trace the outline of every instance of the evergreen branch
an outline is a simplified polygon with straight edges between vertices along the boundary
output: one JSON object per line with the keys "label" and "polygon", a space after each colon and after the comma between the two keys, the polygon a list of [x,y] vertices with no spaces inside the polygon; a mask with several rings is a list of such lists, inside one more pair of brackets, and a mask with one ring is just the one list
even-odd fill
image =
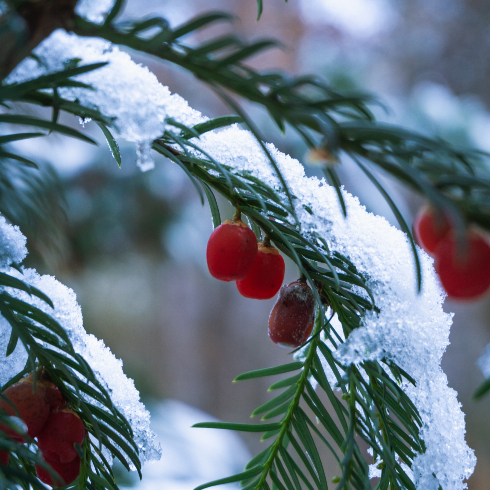
{"label": "evergreen branch", "polygon": [[[138,456],[139,450],[133,439],[133,434],[129,423],[113,404],[107,390],[97,378],[88,364],[75,350],[66,332],[56,320],[38,308],[11,295],[4,289],[0,294],[0,313],[10,324],[15,342],[20,341],[28,354],[28,359],[24,372],[30,372],[42,367],[59,389],[71,408],[77,412],[91,436],[118,458],[129,471],[129,466],[126,460],[130,460],[141,476],[141,466]],[[99,476],[90,470],[90,466],[94,461],[93,456],[85,451],[86,458],[82,458],[82,471],[97,489],[109,488],[113,490],[117,487],[108,475],[112,474],[108,462],[102,457],[98,464]],[[51,301],[45,294],[26,283],[3,272],[0,281],[3,286],[12,290],[24,291],[39,298],[48,304],[52,305]],[[16,482],[25,479],[36,486],[38,482],[32,466],[21,461],[17,470],[10,468],[5,472]],[[2,387],[1,391],[21,377],[22,373]]]}
{"label": "evergreen branch", "polygon": [[[277,193],[250,176],[237,174],[201,150],[191,139],[203,133],[174,123],[183,132],[179,135],[168,132],[153,145],[154,149],[181,165],[199,190],[202,182],[208,199],[214,204],[212,190],[219,192],[252,220],[255,227],[264,231],[284,254],[292,258],[313,289],[319,306],[314,335],[303,345],[303,371],[270,387],[284,391],[254,411],[265,420],[281,416],[281,422],[249,425],[220,423],[199,425],[264,432],[262,439],[274,438],[274,442],[249,464],[245,472],[200,487],[243,480],[245,488],[268,488],[267,478],[274,488],[295,489],[303,482],[308,488],[327,488],[326,477],[313,434],[338,458],[342,471],[337,489],[369,488],[368,468],[355,437],[363,438],[383,461],[381,488],[413,488],[400,463],[410,464],[417,452],[423,452],[424,446],[419,436],[420,418],[413,404],[376,362],[346,367],[335,361],[331,346],[343,341],[324,316],[323,305],[328,304],[337,315],[346,338],[358,326],[366,310],[377,309],[364,279],[344,256],[330,252],[327,245],[316,237],[303,237],[297,222],[293,226],[288,219],[295,212],[284,182],[282,191]],[[280,74],[260,74],[242,64],[251,56],[273,45],[269,41],[246,45],[231,35],[193,48],[180,43],[179,38],[227,16],[216,14],[199,18],[173,31],[163,19],[151,19],[141,23],[112,24],[123,3],[119,0],[102,27],[76,18],[76,31],[83,35],[97,35],[182,66],[212,86],[223,87],[266,108],[280,129],[291,125],[311,148],[320,146],[334,154],[344,152],[371,162],[420,192],[424,189],[431,200],[439,206],[449,202],[461,228],[466,218],[484,221],[486,210],[478,211],[477,203],[488,195],[490,187],[485,180],[478,182],[478,162],[481,155],[455,149],[404,130],[375,123],[367,105],[368,97],[343,97],[312,77],[289,79]],[[27,370],[43,365],[58,383],[67,399],[79,410],[89,431],[127,466],[124,452],[135,465],[139,462],[127,423],[115,410],[108,395],[55,322],[39,310],[2,292],[0,296],[0,310],[15,331],[7,348],[12,351],[20,339],[28,353]],[[55,86],[52,94],[35,91],[19,95],[23,100],[53,106],[53,120],[49,122],[17,115],[0,116],[0,122],[25,124],[80,137],[57,123],[59,110],[75,111],[77,104],[61,100]],[[83,471],[89,488],[113,488],[110,470],[101,453],[97,465],[85,464]],[[309,383],[314,378],[332,402],[338,423],[326,410]],[[319,356],[320,352],[334,374],[346,404],[336,398]],[[458,195],[460,189],[473,193],[467,213]],[[319,427],[311,421],[300,406],[303,400],[318,417]],[[335,186],[342,204],[340,185],[334,169],[326,168],[326,173]],[[138,35],[150,27],[159,27],[159,32],[150,39]],[[402,379],[404,373],[393,364],[386,363],[395,379]],[[359,286],[365,290],[371,301],[352,292]],[[110,144],[109,122],[99,115]],[[304,473],[290,454],[294,449],[303,466]],[[108,412],[96,410],[103,401],[108,404]],[[436,161],[447,158],[447,166]],[[213,219],[217,222],[220,216],[214,212]],[[465,176],[459,185],[459,175]]]}
{"label": "evergreen branch", "polygon": [[[343,375],[337,374],[347,401],[347,408],[340,404],[328,382],[318,357],[318,350],[331,352],[318,334],[322,331],[322,309],[317,314],[313,336],[303,355],[302,371],[298,374],[271,385],[270,390],[286,388],[282,393],[255,410],[252,415],[267,412],[261,420],[282,416],[279,423],[250,425],[248,430],[246,424],[203,423],[193,426],[237,430],[268,431],[275,436],[274,442],[250,461],[245,468],[245,472],[199,486],[200,489],[240,480],[244,488],[260,490],[269,488],[267,481],[268,477],[276,487],[291,490],[301,489],[300,480],[311,490],[328,488],[319,454],[311,433],[315,434],[331,452],[337,460],[342,471],[342,477],[331,479],[338,484],[336,490],[358,489],[363,490],[369,488],[368,468],[356,439],[359,434],[374,450],[374,454],[381,457],[382,480],[390,483],[392,489],[416,489],[396,458],[410,466],[416,452],[424,452],[423,442],[419,438],[418,432],[421,422],[413,406],[402,390],[390,381],[378,363],[366,361],[363,365],[369,375],[369,384],[355,366],[342,367]],[[313,376],[332,399],[339,419],[342,424],[340,429],[322,403],[309,381]],[[284,365],[282,370],[278,367],[242,375],[238,379],[250,379],[264,375],[273,375],[298,369],[300,363]],[[319,430],[318,426],[323,427],[343,454],[342,460],[338,459],[337,451]],[[305,401],[317,418],[316,425],[300,407],[301,400]],[[293,450],[302,462],[309,476],[300,469],[290,454]],[[418,419],[416,426],[412,419],[408,420],[405,412]],[[396,416],[396,421],[389,411]]]}
{"label": "evergreen branch", "polygon": [[[360,367],[339,365],[330,347],[337,348],[342,339],[328,321],[324,321],[324,309],[320,307],[314,333],[299,354],[302,363],[293,363],[243,374],[236,380],[249,379],[291,372],[292,376],[271,385],[270,390],[284,390],[256,409],[251,416],[261,415],[266,424],[230,424],[221,422],[196,426],[263,432],[262,440],[274,438],[272,444],[247,465],[246,471],[260,467],[260,474],[250,474],[242,483],[245,489],[267,489],[269,479],[274,487],[293,490],[300,481],[310,488],[327,488],[326,479],[312,434],[325,445],[338,461],[343,475],[336,481],[338,490],[369,488],[368,467],[357,441],[357,435],[368,443],[382,463],[382,482],[388,482],[393,488],[414,489],[400,462],[410,466],[416,454],[426,450],[419,434],[421,420],[416,409],[403,391],[383,369],[379,362],[363,362]],[[173,157],[193,177],[221,194],[245,214],[256,225],[271,237],[278,249],[295,261],[318,293],[317,304],[328,303],[341,322],[345,338],[360,325],[360,320],[367,309],[374,309],[375,305],[351,291],[352,285],[360,286],[370,295],[364,279],[348,259],[337,253],[330,253],[327,244],[315,235],[304,237],[298,227],[287,221],[288,214],[284,194],[270,191],[260,181],[255,183],[255,193],[247,192],[243,182],[246,176],[222,164],[222,169],[227,172],[234,188],[231,192],[224,177],[199,149],[196,142],[191,149],[186,149],[187,142],[166,132],[164,138],[154,143],[154,150]],[[334,375],[348,405],[339,402],[326,376],[320,354]],[[310,384],[313,378],[327,395],[333,406],[337,421],[328,412]],[[407,374],[393,363],[385,361],[397,383],[414,382]],[[318,425],[312,422],[300,406],[301,400],[311,409],[317,418]],[[291,451],[299,458],[306,474],[295,464]],[[224,483],[223,479],[201,486],[203,488]],[[268,421],[281,416],[281,421],[273,425]],[[193,133],[182,128],[186,134]],[[303,371],[295,373],[301,366]]]}
{"label": "evergreen branch", "polygon": [[[260,454],[261,459],[252,460],[247,466],[247,476],[241,475],[240,479],[255,477],[260,473],[258,481],[254,483],[253,488],[258,489],[267,488],[266,479],[273,476],[273,465],[278,458],[281,450],[293,424],[293,420],[298,416],[296,411],[309,378],[309,369],[315,354],[316,344],[320,340],[317,335],[307,347],[308,352],[303,363],[301,364],[302,370],[296,382],[280,395],[255,411],[254,414],[271,410],[281,403],[284,399],[288,400],[285,405],[286,413],[279,423],[251,425],[247,424],[234,424],[212,423],[197,424],[193,427],[212,427],[245,430],[249,426],[254,431],[279,431],[275,441],[267,448],[266,452]],[[280,369],[268,369],[250,376],[243,375],[237,379],[248,379],[263,375],[272,375],[299,368],[301,363],[294,363]],[[322,328],[321,312],[320,308],[315,325],[315,333]],[[224,479],[210,483],[217,485],[224,483]],[[212,484],[207,484],[197,488],[196,490],[206,488]]]}
{"label": "evergreen branch", "polygon": [[[220,193],[268,235],[274,242],[280,251],[291,258],[310,281],[315,295],[319,286],[327,301],[333,300],[339,304],[339,310],[343,307],[349,309],[356,316],[366,310],[375,308],[374,304],[351,292],[353,285],[362,287],[372,297],[366,286],[364,278],[357,273],[355,267],[338,254],[331,254],[324,244],[315,239],[307,239],[300,232],[298,225],[291,225],[286,219],[289,215],[287,206],[281,197],[256,179],[252,190],[246,181],[248,175],[240,175],[225,165],[212,164],[208,159],[195,156],[197,150],[205,157],[210,157],[195,144],[192,145],[193,155],[187,151],[188,140],[177,139],[173,133],[166,132],[164,138],[155,142],[152,147],[158,152],[178,162],[192,178],[203,182]],[[324,267],[319,275],[319,263]],[[343,273],[334,269],[338,266]],[[321,299],[317,297],[319,304]],[[220,169],[223,173],[219,174]]]}
{"label": "evergreen branch", "polygon": [[[225,54],[219,55],[218,46],[192,47],[181,43],[180,37],[207,25],[208,16],[204,15],[192,22],[182,31],[178,28],[172,31],[164,19],[152,18],[152,25],[162,25],[162,34],[149,39],[138,36],[138,25],[130,22],[100,26],[79,18],[75,18],[75,32],[84,36],[98,36],[108,40],[154,56],[182,67],[213,87],[220,87],[241,97],[264,107],[282,132],[288,124],[295,130],[310,148],[320,148],[329,155],[353,154],[372,163],[429,200],[434,207],[448,211],[460,236],[464,235],[465,223],[475,223],[490,232],[490,187],[485,181],[483,168],[489,157],[480,152],[456,148],[445,142],[424,137],[414,132],[394,126],[375,122],[369,107],[375,100],[366,94],[340,94],[318,79],[308,76],[288,77],[281,73],[260,73],[245,65],[250,56],[269,48],[272,44],[264,43],[248,44],[237,40]],[[324,171],[328,180],[337,190],[340,202],[345,212],[339,181],[334,168],[326,167]],[[226,18],[217,16],[214,21]]]}

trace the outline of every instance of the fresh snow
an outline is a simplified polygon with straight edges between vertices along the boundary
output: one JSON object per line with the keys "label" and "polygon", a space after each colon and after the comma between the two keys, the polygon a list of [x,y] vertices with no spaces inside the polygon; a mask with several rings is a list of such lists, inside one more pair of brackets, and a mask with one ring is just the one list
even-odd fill
{"label": "fresh snow", "polygon": [[106,41],[95,38],[85,38],[57,30],[33,51],[37,58],[27,58],[18,66],[6,80],[7,84],[24,82],[40,76],[65,69],[69,60],[82,60],[78,66],[101,62],[110,62],[106,66],[76,77],[77,81],[90,85],[98,90],[91,90],[75,87],[62,87],[58,90],[61,97],[73,101],[77,100],[84,106],[93,109],[97,109],[105,116],[113,120],[117,131],[123,139],[136,144],[138,164],[143,171],[153,168],[154,164],[151,154],[151,142],[163,135],[165,129],[177,130],[165,122],[167,116],[170,112],[178,123],[193,125],[207,120],[198,113],[190,109],[186,101],[178,95],[171,95],[168,87],[161,85],[155,75],[145,67],[132,61],[129,55]]}
{"label": "fresh snow", "polygon": [[[9,294],[38,308],[55,318],[67,333],[76,351],[88,362],[97,378],[110,393],[112,401],[129,422],[134,432],[134,439],[140,451],[140,458],[142,462],[159,459],[161,454],[160,447],[154,443],[155,435],[150,429],[150,414],[139,400],[139,394],[134,385],[133,381],[125,376],[122,369],[122,362],[115,357],[102,341],[87,333],[83,327],[82,313],[74,292],[51,276],[38,274],[34,269],[26,269],[21,273],[9,267],[12,262],[22,261],[26,257],[25,238],[19,229],[8,224],[4,218],[0,216],[0,271],[15,277],[40,290],[50,297],[54,305],[54,309],[38,298],[14,288],[4,288]],[[5,354],[12,328],[4,317],[0,315],[0,387],[25,368],[27,354],[20,341],[12,354],[6,358]],[[106,450],[104,455],[111,461],[110,451]]]}
{"label": "fresh snow", "polygon": [[[417,294],[414,261],[407,237],[381,217],[368,213],[355,197],[343,191],[348,213],[347,220],[342,214],[335,190],[322,179],[307,178],[300,163],[269,144],[268,148],[275,159],[295,199],[295,209],[304,235],[316,232],[326,239],[331,249],[347,256],[364,276],[381,312],[366,314],[361,325],[334,354],[344,364],[373,360],[391,359],[415,378],[417,385],[404,387],[420,413],[423,421],[422,435],[427,447],[427,453],[416,455],[412,469],[417,490],[437,490],[440,484],[444,490],[461,490],[467,488],[463,480],[471,476],[476,460],[472,450],[466,446],[464,417],[454,391],[447,386],[447,380],[439,365],[447,345],[452,316],[442,311],[444,294],[435,274],[432,259],[419,249],[423,278],[423,290]],[[169,128],[168,117],[188,126],[206,120],[197,111],[193,111],[181,97],[169,93],[147,69],[132,62],[128,55],[105,41],[81,38],[58,30],[37,48],[36,55],[43,61],[41,65],[31,59],[24,61],[9,78],[9,82],[22,81],[63,68],[63,63],[72,58],[81,58],[83,64],[108,60],[109,66],[76,78],[97,88],[95,92],[74,88],[63,89],[62,96],[99,109],[105,115],[113,118],[120,136],[137,144],[140,165],[144,170],[151,167],[150,143]],[[252,134],[235,126],[206,134],[193,142],[222,164],[231,166],[236,173],[249,172],[283,194],[283,189],[268,160]],[[313,216],[305,210],[306,206],[313,210]]]}
{"label": "fresh snow", "polygon": [[77,4],[75,9],[75,13],[80,16],[85,18],[90,21],[96,23],[102,23],[114,4],[116,0],[80,0]]}

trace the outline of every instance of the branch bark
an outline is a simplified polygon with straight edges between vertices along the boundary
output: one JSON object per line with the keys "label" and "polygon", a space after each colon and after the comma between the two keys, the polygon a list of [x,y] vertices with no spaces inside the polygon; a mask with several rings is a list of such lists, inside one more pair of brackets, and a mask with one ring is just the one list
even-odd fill
{"label": "branch bark", "polygon": [[56,29],[61,28],[68,30],[72,29],[75,7],[78,0],[26,0],[21,2],[7,1],[7,10],[0,17],[0,80],[2,80],[45,39]]}

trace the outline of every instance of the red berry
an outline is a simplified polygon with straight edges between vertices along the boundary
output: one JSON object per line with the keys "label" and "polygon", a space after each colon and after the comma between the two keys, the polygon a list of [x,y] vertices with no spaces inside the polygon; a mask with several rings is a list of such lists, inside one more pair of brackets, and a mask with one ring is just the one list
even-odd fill
{"label": "red berry", "polygon": [[243,279],[236,281],[238,290],[242,296],[254,299],[270,299],[278,292],[284,279],[285,271],[285,265],[284,260],[275,247],[271,246],[265,246],[261,242],[258,246],[258,252],[252,268],[248,275]]}
{"label": "red berry", "polygon": [[44,380],[43,384],[46,390],[51,410],[54,411],[58,411],[62,409],[66,406],[66,401],[63,397],[58,387],[54,383],[50,381]]}
{"label": "red berry", "polygon": [[[18,417],[26,424],[28,435],[32,438],[36,437],[45,424],[50,412],[49,400],[45,389],[42,383],[36,383],[36,388],[33,392],[33,379],[28,377],[10,386],[4,391],[3,396],[9,399],[12,404],[16,407],[17,411],[2,397],[0,400],[0,409],[9,415]],[[25,442],[22,438],[11,429],[4,424],[0,424],[0,430],[2,430],[11,438],[19,442]]]}
{"label": "red berry", "polygon": [[466,242],[466,254],[459,253],[458,244],[455,237],[448,235],[441,240],[435,250],[435,268],[440,278],[442,284],[447,293],[450,298],[467,299],[472,299],[481,295],[490,288],[490,246],[482,236],[475,232],[470,232],[467,237]]}
{"label": "red berry", "polygon": [[80,457],[78,456],[72,461],[67,463],[63,463],[45,458],[46,462],[56,471],[65,483],[64,485],[59,482],[54,484],[51,476],[49,472],[43,468],[35,464],[36,473],[38,477],[42,482],[55,488],[56,488],[70,484],[79,476],[80,470]]}
{"label": "red berry", "polygon": [[433,254],[440,240],[446,236],[451,229],[450,224],[443,214],[426,205],[420,212],[419,212],[414,221],[413,226],[413,232],[417,242],[421,247],[429,253]]}
{"label": "red berry", "polygon": [[74,444],[82,445],[85,434],[85,429],[83,423],[77,414],[71,410],[66,408],[60,411],[52,412],[38,437],[38,445],[46,459],[63,463],[68,463],[74,460],[78,454],[75,449]]}
{"label": "red berry", "polygon": [[272,341],[284,347],[297,347],[303,344],[307,339],[312,331],[314,322],[316,301],[313,292],[305,282],[301,281],[296,281],[286,286],[283,286],[280,290],[278,298],[270,314],[269,321],[269,335]]}
{"label": "red berry", "polygon": [[224,281],[230,281],[243,279],[249,273],[253,266],[258,249],[255,235],[251,229],[244,223],[240,220],[227,220],[215,229],[211,235],[208,242],[206,255],[208,267],[211,274],[214,278]]}
{"label": "red berry", "polygon": [[0,464],[7,466],[9,462],[9,452],[5,450],[0,450]]}

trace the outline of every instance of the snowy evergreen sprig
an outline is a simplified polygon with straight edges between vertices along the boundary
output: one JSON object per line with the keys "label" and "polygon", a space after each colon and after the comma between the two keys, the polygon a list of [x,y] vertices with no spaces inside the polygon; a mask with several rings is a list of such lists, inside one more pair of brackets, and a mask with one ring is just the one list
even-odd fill
{"label": "snowy evergreen sprig", "polygon": [[[8,362],[15,363],[13,354],[19,342],[27,354],[24,369],[8,381],[0,388],[1,392],[27,374],[34,373],[41,367],[60,390],[63,396],[84,422],[85,427],[90,436],[86,441],[81,474],[81,485],[91,485],[95,488],[117,488],[114,482],[111,466],[107,459],[107,452],[117,458],[130,471],[130,463],[141,474],[141,466],[138,447],[135,443],[133,431],[129,422],[115,406],[107,389],[96,376],[86,359],[75,350],[71,340],[66,331],[57,320],[29,302],[19,299],[18,292],[23,291],[40,299],[54,309],[54,305],[48,297],[38,289],[21,280],[10,273],[0,272],[0,314],[11,325],[11,333],[5,354]],[[35,474],[31,465],[24,466],[26,457],[33,458],[37,462],[41,457],[27,454],[25,447],[2,439],[7,447],[11,447],[15,467],[18,458],[19,469],[16,471],[6,470],[6,477],[12,482],[21,484],[26,480],[30,482],[34,478],[25,476]],[[34,453],[37,446],[33,445]]]}
{"label": "snowy evergreen sprig", "polygon": [[[358,327],[366,311],[378,311],[364,279],[349,260],[337,252],[331,253],[324,238],[314,233],[308,238],[294,222],[278,193],[251,173],[242,172],[217,162],[205,151],[207,158],[197,157],[199,141],[189,139],[219,128],[226,120],[209,120],[192,128],[183,128],[179,135],[169,130],[162,139],[155,141],[153,148],[179,165],[194,182],[196,188],[202,186],[211,208],[215,227],[221,223],[218,207],[210,188],[215,189],[248,217],[256,232],[267,234],[278,249],[293,260],[310,283],[320,306],[315,329],[301,356],[302,362],[244,374],[238,380],[277,374],[302,369],[301,373],[272,385],[271,389],[285,388],[282,393],[254,411],[253,415],[263,414],[262,421],[280,417],[280,422],[260,424],[203,423],[196,426],[263,433],[262,440],[274,437],[274,442],[247,465],[245,472],[203,485],[199,489],[240,480],[245,488],[266,489],[269,482],[274,487],[291,489],[300,488],[293,483],[301,481],[309,488],[327,488],[326,477],[312,434],[318,436],[339,462],[342,473],[336,482],[338,489],[350,488],[363,489],[369,487],[370,471],[355,437],[359,435],[372,447],[377,465],[382,465],[380,489],[391,483],[396,488],[416,489],[406,472],[416,454],[425,450],[419,434],[422,422],[416,408],[397,383],[416,382],[392,361],[384,369],[378,361],[368,361],[359,366],[344,366],[335,359],[334,352],[348,335]],[[330,415],[313,388],[310,378],[325,391],[336,411],[336,420]],[[324,310],[328,304],[342,323],[342,337],[327,321]],[[325,374],[325,363],[336,378],[334,385],[343,392],[347,407],[338,401],[331,385]],[[316,414],[316,420],[311,420],[299,404],[301,400]],[[303,469],[294,461],[299,456]],[[360,287],[364,295],[353,292]],[[319,421],[324,431],[317,428]]]}
{"label": "snowy evergreen sprig", "polygon": [[[368,362],[360,370],[354,366],[344,367],[335,362],[331,352],[319,334],[322,328],[321,314],[319,311],[313,336],[304,353],[304,361],[246,373],[237,377],[235,381],[275,375],[302,370],[297,374],[272,384],[269,390],[285,389],[280,394],[255,410],[251,416],[262,414],[263,421],[281,417],[277,423],[255,424],[199,423],[194,427],[225,429],[263,433],[261,441],[273,438],[273,442],[249,462],[243,473],[201,485],[196,490],[240,480],[245,489],[268,489],[268,482],[274,488],[297,490],[305,485],[308,489],[329,487],[328,480],[332,481],[337,489],[352,488],[361,489],[370,488],[370,471],[356,439],[359,435],[373,448],[374,459],[381,470],[381,480],[377,488],[398,488],[415,489],[414,483],[404,471],[411,466],[415,451],[423,452],[423,444],[418,433],[421,422],[416,409],[402,390],[383,370],[378,363]],[[314,438],[323,443],[337,460],[341,475],[333,477],[326,474]],[[348,407],[340,402],[325,375],[321,359],[323,353],[329,359],[329,363],[337,379],[337,385],[342,391]],[[335,411],[335,417],[327,411],[310,380],[315,380],[328,397]],[[300,405],[300,400],[310,409],[315,418],[311,418]],[[392,373],[400,374],[396,367],[391,365]]]}
{"label": "snowy evergreen sprig", "polygon": [[[130,423],[113,402],[114,393],[110,385],[101,382],[87,360],[90,356],[77,353],[65,326],[52,315],[59,313],[56,309],[51,314],[28,298],[37,297],[49,310],[54,307],[50,297],[24,279],[23,269],[4,269],[13,260],[22,261],[26,251],[13,254],[11,258],[1,264],[0,281],[0,310],[2,321],[7,321],[11,330],[10,339],[5,346],[6,363],[1,374],[1,392],[24,376],[41,368],[60,389],[64,397],[83,421],[89,435],[84,444],[80,478],[76,485],[80,488],[117,489],[111,467],[113,458],[117,459],[129,470],[136,469],[141,476],[141,451],[149,451],[144,459],[153,459],[152,448],[140,447]],[[0,88],[0,103],[9,110],[1,114],[0,157],[3,171],[0,180],[15,197],[15,203],[4,200],[10,195],[5,192],[0,209],[9,218],[15,222],[16,213],[30,214],[33,219],[39,214],[43,222],[53,220],[59,208],[42,204],[48,202],[42,192],[45,181],[27,186],[8,186],[10,175],[20,175],[29,184],[29,168],[37,169],[37,164],[8,147],[9,143],[46,135],[51,131],[94,144],[94,140],[75,130],[58,122],[59,114],[63,111],[85,118],[90,117],[99,123],[106,137],[110,137],[109,127],[113,124],[112,119],[103,115],[97,110],[60,97],[59,91],[70,87],[93,91],[92,87],[72,79],[77,75],[88,73],[107,64],[103,62],[79,67],[79,60],[69,60],[59,72],[39,76],[24,83],[2,84]],[[36,477],[34,463],[53,471],[36,452],[37,446],[33,440],[28,448],[2,436],[0,446],[10,451],[10,465],[0,472],[4,488],[31,488],[45,488]],[[48,120],[12,110],[12,102],[18,111],[20,103],[52,107],[52,118]],[[1,229],[2,249],[8,250],[19,237],[11,237],[2,217]],[[30,127],[35,131],[8,132],[7,128]],[[15,161],[21,167],[13,174],[8,161]],[[31,277],[46,286],[38,275],[30,272]],[[111,360],[104,354],[100,361],[105,362]],[[80,332],[72,333],[79,342]],[[102,355],[101,347],[96,345],[98,355]],[[8,334],[2,324],[2,336]],[[29,200],[29,187],[34,196]],[[139,415],[130,413],[136,420]],[[78,319],[74,318],[75,327]]]}
{"label": "snowy evergreen sprig", "polygon": [[[247,471],[227,481],[247,480],[248,487],[299,489],[303,483],[310,489],[327,487],[327,479],[312,434],[336,454],[342,474],[335,480],[339,489],[369,489],[369,478],[379,470],[381,478],[378,488],[429,488],[460,489],[475,463],[463,440],[464,428],[454,394],[448,391],[438,363],[447,342],[449,323],[440,310],[441,294],[434,282],[428,258],[422,254],[418,273],[425,271],[423,289],[419,296],[414,295],[404,239],[377,221],[358,211],[359,204],[341,190],[334,167],[325,166],[326,174],[350,219],[341,221],[324,182],[307,182],[296,168],[300,165],[235,127],[221,131],[217,129],[239,121],[247,121],[246,115],[210,121],[188,111],[187,118],[171,109],[171,95],[146,73],[134,70],[152,89],[149,94],[157,97],[154,129],[162,132],[150,138],[154,149],[181,166],[209,202],[216,226],[221,220],[212,189],[222,194],[248,217],[256,233],[265,231],[280,250],[291,258],[311,284],[320,307],[314,334],[292,366],[301,372],[273,386],[286,390],[258,410],[267,420],[281,416],[281,422],[248,425],[220,423],[221,428],[258,431],[275,439],[270,448],[250,462]],[[265,75],[250,69],[243,62],[271,44],[244,45],[233,36],[192,48],[181,43],[179,38],[227,16],[223,14],[206,15],[172,31],[164,19],[155,18],[137,22],[113,23],[124,2],[118,0],[102,24],[95,24],[74,16],[75,31],[85,36],[97,36],[179,64],[219,90],[225,88],[249,100],[263,105],[281,129],[290,124],[311,147],[332,155],[344,153],[351,156],[377,182],[369,166],[376,165],[429,198],[436,206],[449,208],[458,229],[466,219],[485,227],[488,208],[474,205],[488,196],[489,183],[479,178],[478,155],[397,128],[376,124],[367,105],[369,98],[343,96],[312,78],[290,79],[281,74]],[[89,140],[82,134],[56,122],[61,110],[97,120],[119,164],[120,156],[111,130],[120,131],[139,143],[140,134],[130,134],[131,125],[124,126],[104,100],[107,84],[119,81],[115,76],[104,84],[103,70],[123,65],[128,57],[109,45],[102,49],[101,40],[87,43],[87,58],[102,62],[98,67],[73,55],[61,60],[69,66],[48,67],[48,75],[31,70],[32,63],[2,86],[6,110],[0,122],[28,126]],[[9,100],[52,106],[52,121],[12,113]],[[379,245],[368,226],[381,228],[396,247],[402,266],[391,263],[387,248]],[[39,46],[48,54],[60,44],[62,54],[76,51],[78,40],[59,33],[54,42]],[[69,388],[72,358],[55,358],[63,368],[52,372]],[[368,468],[355,437],[360,436],[372,447],[376,468]],[[41,334],[28,320],[28,307],[11,315],[32,336]],[[337,410],[334,420],[314,391],[315,383],[325,391]],[[449,423],[457,439],[450,454],[439,455],[449,436],[444,423]],[[93,476],[92,488],[114,488],[110,472],[105,480]],[[41,359],[49,354],[37,338],[33,352]],[[299,401],[311,407],[318,421],[307,417]],[[363,237],[351,233],[352,214]],[[329,322],[324,313],[328,305],[337,316]],[[6,314],[20,304],[7,298]],[[141,114],[130,108],[130,123],[135,123]],[[265,372],[276,375],[290,368],[283,366]],[[367,241],[357,247],[348,241],[354,237]],[[90,77],[91,85],[71,78],[75,76]],[[271,163],[277,171],[278,158],[282,160],[281,173],[271,171]],[[343,391],[343,403],[335,397],[335,388]],[[100,415],[95,405],[87,409],[91,416]],[[152,37],[144,36],[151,27],[160,31]],[[98,451],[93,445],[86,453],[88,459]],[[234,151],[235,166],[224,157]],[[23,474],[32,473],[32,465],[25,464]],[[430,327],[435,333],[428,339],[423,336]],[[468,210],[462,198],[465,194],[470,196]],[[402,227],[407,230],[417,257],[408,226],[401,220]],[[12,140],[30,137],[16,132]],[[400,283],[395,274],[407,274]],[[21,81],[26,74],[33,76],[29,81]],[[289,164],[291,175],[282,175]],[[420,358],[428,363],[421,371]],[[73,383],[73,399],[78,394]]]}
{"label": "snowy evergreen sprig", "polygon": [[182,67],[213,87],[223,88],[249,101],[262,105],[282,132],[288,126],[295,130],[313,152],[319,150],[327,161],[323,169],[327,181],[335,187],[345,212],[339,180],[335,167],[327,163],[346,155],[350,156],[376,185],[392,209],[402,228],[410,239],[416,260],[417,252],[410,228],[372,170],[381,170],[429,200],[433,206],[442,210],[450,216],[459,237],[463,240],[465,226],[471,222],[490,232],[490,182],[488,178],[488,155],[469,149],[455,147],[444,141],[436,140],[396,126],[377,122],[370,108],[375,101],[372,96],[357,93],[340,94],[315,76],[290,77],[280,72],[259,72],[246,65],[248,59],[276,45],[270,40],[248,43],[232,35],[212,39],[193,47],[181,39],[217,22],[230,21],[229,14],[216,12],[204,14],[172,30],[164,18],[154,17],[139,21],[114,22],[123,2],[118,2],[105,23],[101,25],[91,23],[81,18],[75,18],[75,32],[83,36],[96,36],[152,55]]}

